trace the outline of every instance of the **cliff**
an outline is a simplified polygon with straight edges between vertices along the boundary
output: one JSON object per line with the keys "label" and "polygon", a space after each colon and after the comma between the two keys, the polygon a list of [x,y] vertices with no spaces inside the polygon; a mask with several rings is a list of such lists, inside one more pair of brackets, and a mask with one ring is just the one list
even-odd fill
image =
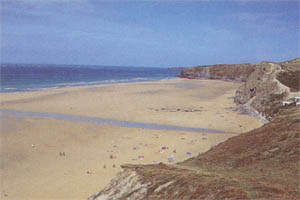
{"label": "cliff", "polygon": [[268,62],[262,62],[256,66],[254,72],[250,74],[248,78],[246,83],[241,86],[237,91],[234,99],[235,103],[240,105],[244,105],[250,109],[253,108],[259,113],[260,113],[269,120],[276,114],[277,110],[275,109],[270,109],[274,103],[291,98],[295,96],[300,95],[299,81],[300,73],[300,62],[299,58],[294,60],[285,62],[278,63]]}
{"label": "cliff", "polygon": [[299,165],[300,155],[300,134],[299,130],[300,114],[300,108],[292,104],[283,107],[281,103],[282,99],[288,99],[298,94],[300,78],[298,74],[300,69],[299,58],[292,61],[279,63],[263,62],[257,65],[245,84],[240,87],[236,93],[235,102],[242,105],[246,104],[269,116],[270,122],[259,128],[229,139],[206,152],[188,160],[171,166],[163,164],[151,165],[122,165],[123,171],[116,176],[106,188],[88,199],[212,199],[300,199],[299,187],[300,183]]}
{"label": "cliff", "polygon": [[180,75],[181,78],[198,79],[216,79],[227,80],[242,81],[246,81],[247,79],[250,75],[255,69],[256,65],[250,64],[218,64],[220,65],[201,66],[190,68],[183,68]]}
{"label": "cliff", "polygon": [[299,58],[289,61],[276,63],[272,62],[262,62],[258,64],[225,64],[219,65],[201,66],[190,68],[183,68],[179,77],[193,79],[202,79],[200,78],[242,81],[246,82],[237,91],[234,100],[237,105],[241,105],[245,110],[254,116],[259,117],[265,122],[271,119],[277,111],[275,109],[271,111],[270,107],[276,102],[291,98],[300,94],[299,78],[300,76],[300,59]]}

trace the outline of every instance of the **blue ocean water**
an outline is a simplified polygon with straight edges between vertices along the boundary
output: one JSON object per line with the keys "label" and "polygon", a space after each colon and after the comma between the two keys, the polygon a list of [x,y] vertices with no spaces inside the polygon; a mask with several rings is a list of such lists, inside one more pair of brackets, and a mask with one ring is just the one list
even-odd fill
{"label": "blue ocean water", "polygon": [[82,86],[104,84],[135,82],[169,79],[176,77],[180,73],[180,69],[176,68],[165,68],[143,67],[124,67],[102,66],[87,66],[79,65],[75,66],[65,65],[49,65],[27,64],[1,64],[0,70],[1,78],[1,87],[0,92],[10,92],[29,91],[40,90],[50,88],[58,88],[76,86]]}

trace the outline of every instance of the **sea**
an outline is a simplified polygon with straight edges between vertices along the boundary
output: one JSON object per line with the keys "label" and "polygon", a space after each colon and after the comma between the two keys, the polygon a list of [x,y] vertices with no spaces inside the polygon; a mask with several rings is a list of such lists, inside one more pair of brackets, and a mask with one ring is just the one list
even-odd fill
{"label": "sea", "polygon": [[103,85],[106,84],[125,83],[135,82],[154,81],[168,79],[172,79],[179,75],[181,70],[177,68],[140,67],[116,66],[77,65],[60,65],[38,64],[18,64],[4,63],[0,65],[1,83],[1,87],[0,92],[3,93],[18,92],[42,90],[52,88],[62,88],[78,86]]}

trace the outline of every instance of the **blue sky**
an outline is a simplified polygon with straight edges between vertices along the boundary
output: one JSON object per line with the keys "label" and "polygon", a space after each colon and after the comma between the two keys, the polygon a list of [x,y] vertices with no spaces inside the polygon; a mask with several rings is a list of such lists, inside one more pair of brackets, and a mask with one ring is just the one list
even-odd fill
{"label": "blue sky", "polygon": [[82,64],[128,66],[152,66],[159,67],[182,66],[190,66],[223,63],[256,63],[263,60],[274,61],[282,61],[299,57],[299,1],[288,0],[284,1],[270,0],[261,1],[251,0],[228,1],[224,0],[214,1],[124,1],[68,0],[1,0],[1,62],[34,63],[63,64]]}

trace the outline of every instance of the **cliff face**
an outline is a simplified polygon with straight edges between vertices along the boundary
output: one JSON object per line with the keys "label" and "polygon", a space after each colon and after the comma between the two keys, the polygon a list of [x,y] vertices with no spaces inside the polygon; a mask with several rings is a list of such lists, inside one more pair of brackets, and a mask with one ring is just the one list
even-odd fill
{"label": "cliff face", "polygon": [[295,59],[293,60],[279,63],[267,62],[262,62],[256,65],[250,64],[237,64],[221,65],[201,66],[190,68],[183,68],[180,75],[183,78],[196,79],[205,78],[210,79],[233,80],[246,82],[237,91],[234,100],[236,104],[241,105],[249,112],[253,115],[261,117],[262,120],[266,122],[271,119],[276,112],[276,109],[271,109],[274,103],[282,100],[291,98],[295,96],[299,96],[300,86],[299,80],[300,74],[300,59]]}
{"label": "cliff face", "polygon": [[183,68],[181,72],[180,77],[184,78],[197,79],[203,78],[210,79],[232,80],[239,81],[246,81],[249,76],[255,69],[256,65],[250,64],[219,64],[221,65],[201,66],[190,68]]}
{"label": "cliff face", "polygon": [[277,63],[267,62],[263,62],[259,64],[255,67],[255,71],[249,76],[246,83],[240,87],[237,91],[234,99],[235,103],[240,104],[246,105],[253,108],[270,120],[273,117],[274,113],[270,112],[270,108],[274,103],[284,99],[287,99],[299,95],[300,60],[296,59],[288,62]]}
{"label": "cliff face", "polygon": [[300,108],[294,105],[282,106],[280,101],[299,94],[299,86],[300,78],[298,74],[300,70],[299,59],[281,63],[263,62],[257,65],[245,84],[237,90],[234,102],[243,105],[247,104],[272,117],[272,121],[259,128],[232,138],[218,145],[207,152],[185,161],[171,166],[163,164],[151,165],[128,165],[122,166],[123,170],[105,189],[90,197],[90,199],[209,199],[300,199],[299,185],[300,181],[299,167],[300,153],[300,134],[299,130],[300,116]]}

